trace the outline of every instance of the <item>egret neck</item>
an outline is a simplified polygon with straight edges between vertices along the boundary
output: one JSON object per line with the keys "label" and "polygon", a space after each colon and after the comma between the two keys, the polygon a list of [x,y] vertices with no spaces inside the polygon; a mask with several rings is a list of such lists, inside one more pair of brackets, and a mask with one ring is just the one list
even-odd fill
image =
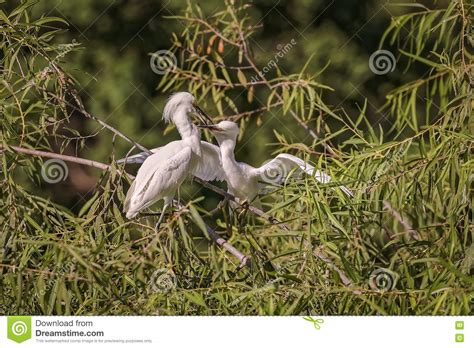
{"label": "egret neck", "polygon": [[238,166],[238,164],[235,159],[234,151],[236,144],[234,140],[232,139],[225,139],[219,141],[219,145],[221,153],[221,158],[223,166],[229,168],[234,168]]}
{"label": "egret neck", "polygon": [[182,140],[189,144],[192,150],[197,156],[201,156],[200,132],[198,128],[192,123],[188,114],[190,111],[187,106],[179,106],[173,116],[173,121],[178,131],[181,136]]}

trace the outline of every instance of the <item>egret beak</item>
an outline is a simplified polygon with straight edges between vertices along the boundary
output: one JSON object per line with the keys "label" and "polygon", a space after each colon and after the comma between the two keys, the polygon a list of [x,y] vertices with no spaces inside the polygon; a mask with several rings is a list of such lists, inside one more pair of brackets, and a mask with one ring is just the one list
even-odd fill
{"label": "egret beak", "polygon": [[[195,113],[199,120],[199,121],[205,125],[208,125],[210,122],[212,125],[212,121],[210,117],[195,103],[193,105]],[[207,122],[208,120],[209,122],[209,123]]]}
{"label": "egret beak", "polygon": [[212,125],[212,124],[210,125],[198,125],[198,127],[204,129],[208,129],[212,132],[221,132],[224,130],[216,125]]}

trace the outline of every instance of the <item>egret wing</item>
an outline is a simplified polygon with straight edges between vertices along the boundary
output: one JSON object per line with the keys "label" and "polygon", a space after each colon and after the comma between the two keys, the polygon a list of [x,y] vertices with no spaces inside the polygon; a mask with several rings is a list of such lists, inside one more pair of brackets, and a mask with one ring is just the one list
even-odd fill
{"label": "egret wing", "polygon": [[[216,180],[221,181],[225,181],[225,174],[222,165],[219,147],[210,143],[201,140],[201,146],[202,156],[192,173],[192,175],[206,181],[212,181]],[[141,153],[117,160],[118,164],[124,163],[128,164],[137,163],[142,163],[151,155],[146,152],[141,152]],[[158,151],[161,147],[160,147],[149,150],[154,153]]]}
{"label": "egret wing", "polygon": [[225,179],[225,173],[223,169],[220,153],[219,147],[210,143],[201,140],[201,158],[193,170],[192,175],[206,181],[215,181],[213,180],[224,181]]}
{"label": "egret wing", "polygon": [[124,204],[124,211],[127,212],[127,216],[134,216],[140,210],[149,206],[158,200],[167,196],[172,195],[189,174],[192,152],[188,146],[183,146],[180,141],[174,141],[159,149],[152,155],[148,157],[140,168],[134,181],[127,194]]}
{"label": "egret wing", "polygon": [[[126,163],[126,164],[139,163],[143,163],[150,154],[146,152],[140,152],[140,153],[130,156],[120,159],[116,161],[117,164]],[[153,153],[157,152],[157,151],[162,148],[160,147],[149,150]]]}
{"label": "egret wing", "polygon": [[[293,171],[297,175],[304,173],[315,177],[316,180],[322,183],[327,183],[331,181],[331,177],[322,171],[315,169],[313,166],[297,157],[289,154],[279,154],[278,156],[256,169],[259,176],[262,181],[273,183],[277,182],[280,183]],[[338,187],[349,196],[353,196],[352,192],[345,186]]]}

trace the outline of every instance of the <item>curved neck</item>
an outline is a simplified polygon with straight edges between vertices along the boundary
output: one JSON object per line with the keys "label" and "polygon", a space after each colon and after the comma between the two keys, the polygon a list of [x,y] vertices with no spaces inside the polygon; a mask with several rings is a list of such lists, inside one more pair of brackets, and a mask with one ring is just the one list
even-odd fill
{"label": "curved neck", "polygon": [[183,141],[190,146],[192,150],[196,155],[201,156],[202,154],[201,150],[200,135],[199,129],[192,123],[188,115],[188,107],[179,107],[173,116],[173,121]]}
{"label": "curved neck", "polygon": [[235,156],[234,152],[236,144],[235,140],[231,139],[225,139],[219,141],[219,145],[221,153],[222,161],[225,162],[236,162],[235,160]]}
{"label": "curved neck", "polygon": [[186,107],[179,107],[173,116],[173,121],[182,139],[183,139],[195,136],[199,137],[199,132],[197,128],[193,124],[190,119],[188,115],[188,111]]}

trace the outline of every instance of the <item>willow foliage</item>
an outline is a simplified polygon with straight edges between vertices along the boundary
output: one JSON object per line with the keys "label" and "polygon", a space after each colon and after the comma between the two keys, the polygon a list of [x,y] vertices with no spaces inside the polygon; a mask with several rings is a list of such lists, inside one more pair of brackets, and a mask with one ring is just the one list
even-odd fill
{"label": "willow foliage", "polygon": [[[155,233],[153,216],[127,222],[120,209],[129,180],[123,173],[123,168],[115,164],[113,150],[106,162],[112,163],[110,170],[102,172],[94,195],[75,213],[37,192],[26,189],[25,181],[44,186],[45,157],[22,149],[60,153],[73,141],[79,153],[84,139],[70,123],[72,113],[91,118],[77,97],[78,85],[63,64],[78,46],[77,42],[57,44],[55,37],[65,27],[62,18],[31,18],[29,0],[7,14],[0,9],[0,105],[1,121],[0,276],[0,314],[298,314],[420,314],[472,314],[474,286],[473,207],[473,124],[472,5],[461,0],[451,1],[446,8],[429,9],[421,5],[409,7],[409,13],[393,18],[382,38],[380,48],[395,53],[397,68],[409,70],[414,65],[425,67],[425,75],[404,83],[389,93],[379,116],[392,124],[389,129],[369,120],[364,104],[356,116],[326,104],[323,97],[333,89],[306,72],[310,61],[295,74],[282,74],[275,59],[263,65],[254,57],[251,38],[256,28],[247,14],[247,5],[239,6],[229,1],[209,19],[195,6],[190,4],[182,16],[170,18],[186,24],[183,31],[172,35],[172,50],[177,62],[162,77],[157,88],[163,92],[190,90],[213,112],[215,119],[232,118],[247,132],[249,120],[256,117],[261,125],[271,118],[295,124],[307,134],[298,144],[290,141],[284,131],[276,128],[277,150],[291,152],[315,163],[354,191],[355,197],[349,199],[327,185],[318,185],[312,177],[287,181],[284,186],[271,187],[264,199],[264,210],[290,227],[285,229],[244,211],[228,217],[225,210],[212,215],[201,207],[202,196],[191,200],[169,218],[164,228]],[[250,266],[238,271],[235,259],[208,241],[200,228],[204,222],[216,227],[229,241],[253,259]],[[238,94],[246,97],[244,106],[233,101]],[[280,49],[291,49],[291,41]]]}

